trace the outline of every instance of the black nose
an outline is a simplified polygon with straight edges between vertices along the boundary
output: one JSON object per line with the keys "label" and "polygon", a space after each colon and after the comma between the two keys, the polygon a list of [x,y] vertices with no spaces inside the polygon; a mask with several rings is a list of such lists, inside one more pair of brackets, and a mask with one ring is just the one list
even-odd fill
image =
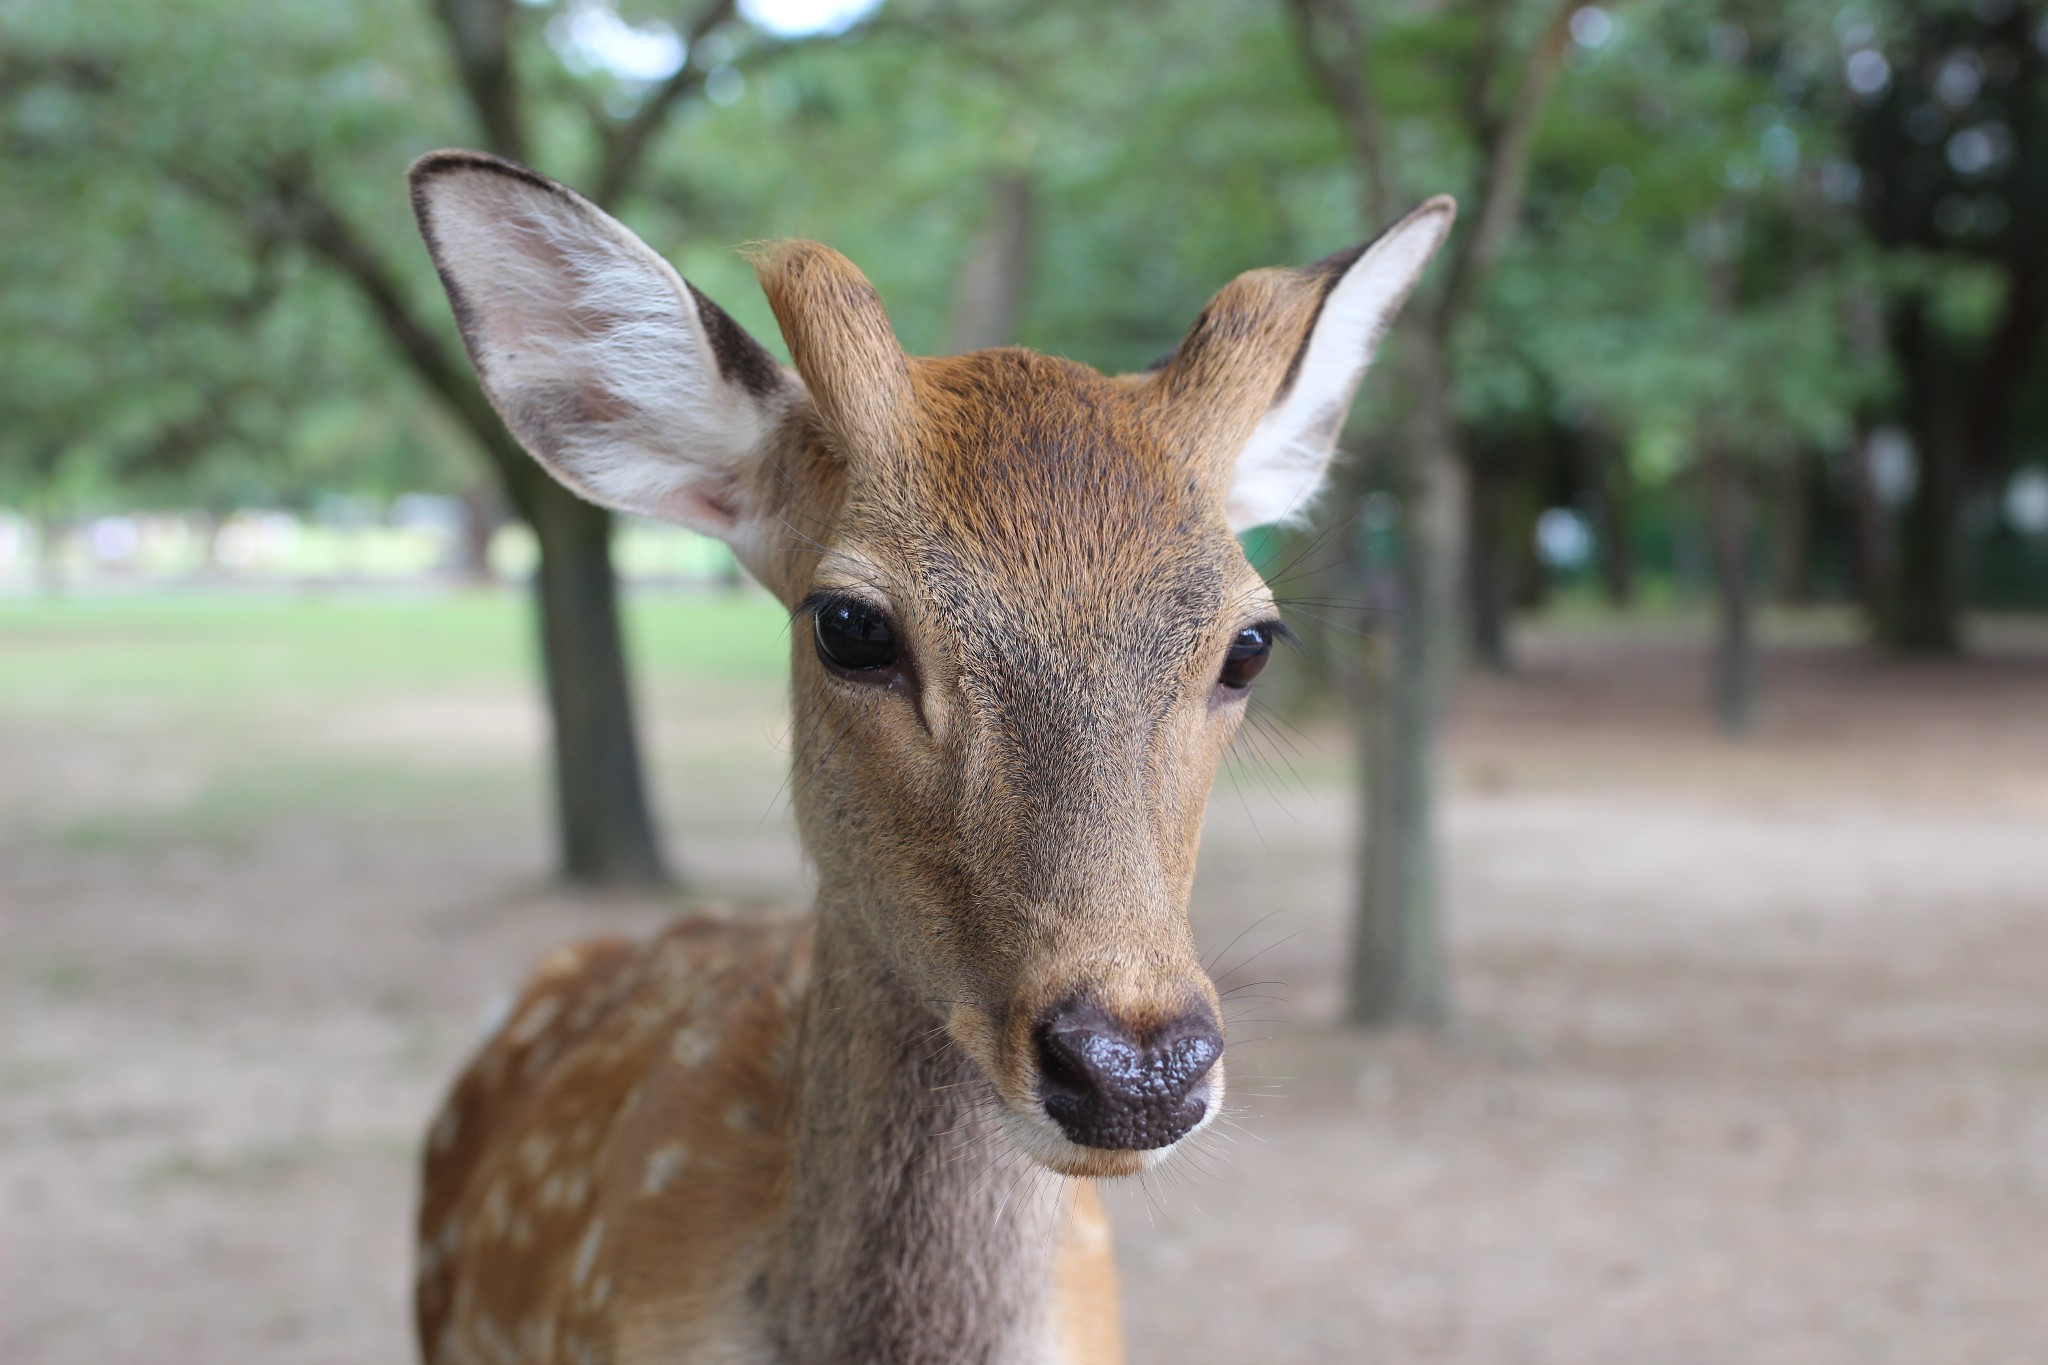
{"label": "black nose", "polygon": [[1180,1139],[1200,1122],[1209,1107],[1208,1075],[1224,1047],[1212,1013],[1205,1007],[1196,1007],[1142,1039],[1098,1005],[1085,999],[1055,1008],[1039,1025],[1036,1036],[1041,1074],[1041,1098],[1046,1111],[1075,1144],[1113,1150],[1143,1150],[1166,1146]]}

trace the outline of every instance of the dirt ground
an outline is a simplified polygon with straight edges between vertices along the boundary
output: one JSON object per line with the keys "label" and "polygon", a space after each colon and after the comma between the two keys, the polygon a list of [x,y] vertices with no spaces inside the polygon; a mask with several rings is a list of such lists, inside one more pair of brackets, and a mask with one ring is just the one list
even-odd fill
{"label": "dirt ground", "polygon": [[[2048,638],[2010,634],[1964,665],[1902,666],[1824,642],[1772,650],[1764,732],[1731,745],[1705,724],[1699,652],[1678,640],[1582,629],[1531,637],[1517,679],[1471,683],[1459,702],[1445,831],[1460,1024],[1448,1037],[1357,1037],[1335,1030],[1350,803],[1342,736],[1309,724],[1283,780],[1228,776],[1212,807],[1195,919],[1232,983],[1280,981],[1288,998],[1233,1025],[1240,1127],[1139,1189],[1114,1190],[1132,1361],[1958,1365],[2048,1360]],[[358,766],[305,769],[318,793],[259,784],[191,807],[222,759],[220,736],[166,728],[143,701],[82,726],[0,722],[0,1162],[0,1359],[25,1365],[329,1363],[406,1360],[412,1155],[426,1116],[493,999],[549,944],[601,928],[650,926],[672,907],[645,900],[580,901],[548,888],[532,702],[518,686],[478,683],[249,719],[246,744],[274,735]],[[661,682],[646,697],[666,818],[697,888],[739,900],[804,894],[778,788],[779,698],[755,685]],[[408,789],[391,790],[376,757],[402,754]]]}

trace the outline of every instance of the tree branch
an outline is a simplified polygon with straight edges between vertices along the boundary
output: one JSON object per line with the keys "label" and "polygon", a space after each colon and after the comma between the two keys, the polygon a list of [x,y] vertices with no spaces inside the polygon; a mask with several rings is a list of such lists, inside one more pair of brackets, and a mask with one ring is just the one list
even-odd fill
{"label": "tree branch", "polygon": [[1465,102],[1469,123],[1480,146],[1490,146],[1498,139],[1502,123],[1502,113],[1495,106],[1494,83],[1507,43],[1508,17],[1512,6],[1509,0],[1487,0],[1482,36],[1468,68]]}
{"label": "tree branch", "polygon": [[8,51],[0,53],[0,97],[9,97],[39,84],[52,84],[94,94],[110,93],[116,86],[116,67],[112,60],[91,52],[46,51],[30,53]]}
{"label": "tree branch", "polygon": [[1525,61],[1517,94],[1486,151],[1473,227],[1452,250],[1446,282],[1432,315],[1435,325],[1442,329],[1465,306],[1496,263],[1521,213],[1535,134],[1554,85],[1569,35],[1569,22],[1580,0],[1561,0]]}
{"label": "tree branch", "polygon": [[433,0],[432,9],[448,40],[457,75],[488,150],[523,164],[529,160],[511,36],[515,0]]}
{"label": "tree branch", "polygon": [[684,33],[685,62],[646,98],[630,119],[603,138],[597,165],[588,182],[586,191],[593,202],[609,208],[631,187],[657,133],[664,127],[675,104],[686,95],[702,87],[709,73],[695,58],[699,43],[732,18],[736,8],[735,0],[708,0]]}
{"label": "tree branch", "polygon": [[[1363,21],[1349,0],[1287,0],[1301,60],[1337,116],[1350,151],[1359,188],[1360,218],[1365,230],[1373,230],[1381,223],[1390,195],[1384,155],[1384,139],[1379,112],[1370,91],[1368,68],[1369,45]],[[1326,38],[1336,50],[1326,50],[1325,26],[1335,31]]]}

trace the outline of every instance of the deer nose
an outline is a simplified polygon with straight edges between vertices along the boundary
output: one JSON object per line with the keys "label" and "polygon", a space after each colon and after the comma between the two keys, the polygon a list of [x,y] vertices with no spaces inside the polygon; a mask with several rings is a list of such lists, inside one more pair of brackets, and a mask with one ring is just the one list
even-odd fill
{"label": "deer nose", "polygon": [[1207,1079],[1224,1046],[1213,1015],[1206,1007],[1195,1007],[1141,1039],[1099,1005],[1084,998],[1055,1008],[1038,1026],[1036,1037],[1044,1109],[1076,1145],[1113,1150],[1147,1150],[1171,1145],[1199,1124],[1210,1105]]}

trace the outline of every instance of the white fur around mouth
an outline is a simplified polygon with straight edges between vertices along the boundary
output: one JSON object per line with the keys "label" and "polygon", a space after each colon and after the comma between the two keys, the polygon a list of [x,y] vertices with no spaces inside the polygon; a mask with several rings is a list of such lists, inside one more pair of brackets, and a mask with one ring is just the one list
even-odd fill
{"label": "white fur around mouth", "polygon": [[1029,1157],[1057,1174],[1093,1178],[1122,1178],[1154,1169],[1170,1158],[1183,1145],[1200,1134],[1212,1123],[1220,1110],[1219,1097],[1223,1082],[1220,1060],[1210,1080],[1210,1093],[1201,1118],[1188,1131],[1170,1143],[1150,1149],[1111,1149],[1091,1147],[1073,1142],[1035,1099],[1027,1110],[1000,1098],[1000,1121],[1005,1131]]}

